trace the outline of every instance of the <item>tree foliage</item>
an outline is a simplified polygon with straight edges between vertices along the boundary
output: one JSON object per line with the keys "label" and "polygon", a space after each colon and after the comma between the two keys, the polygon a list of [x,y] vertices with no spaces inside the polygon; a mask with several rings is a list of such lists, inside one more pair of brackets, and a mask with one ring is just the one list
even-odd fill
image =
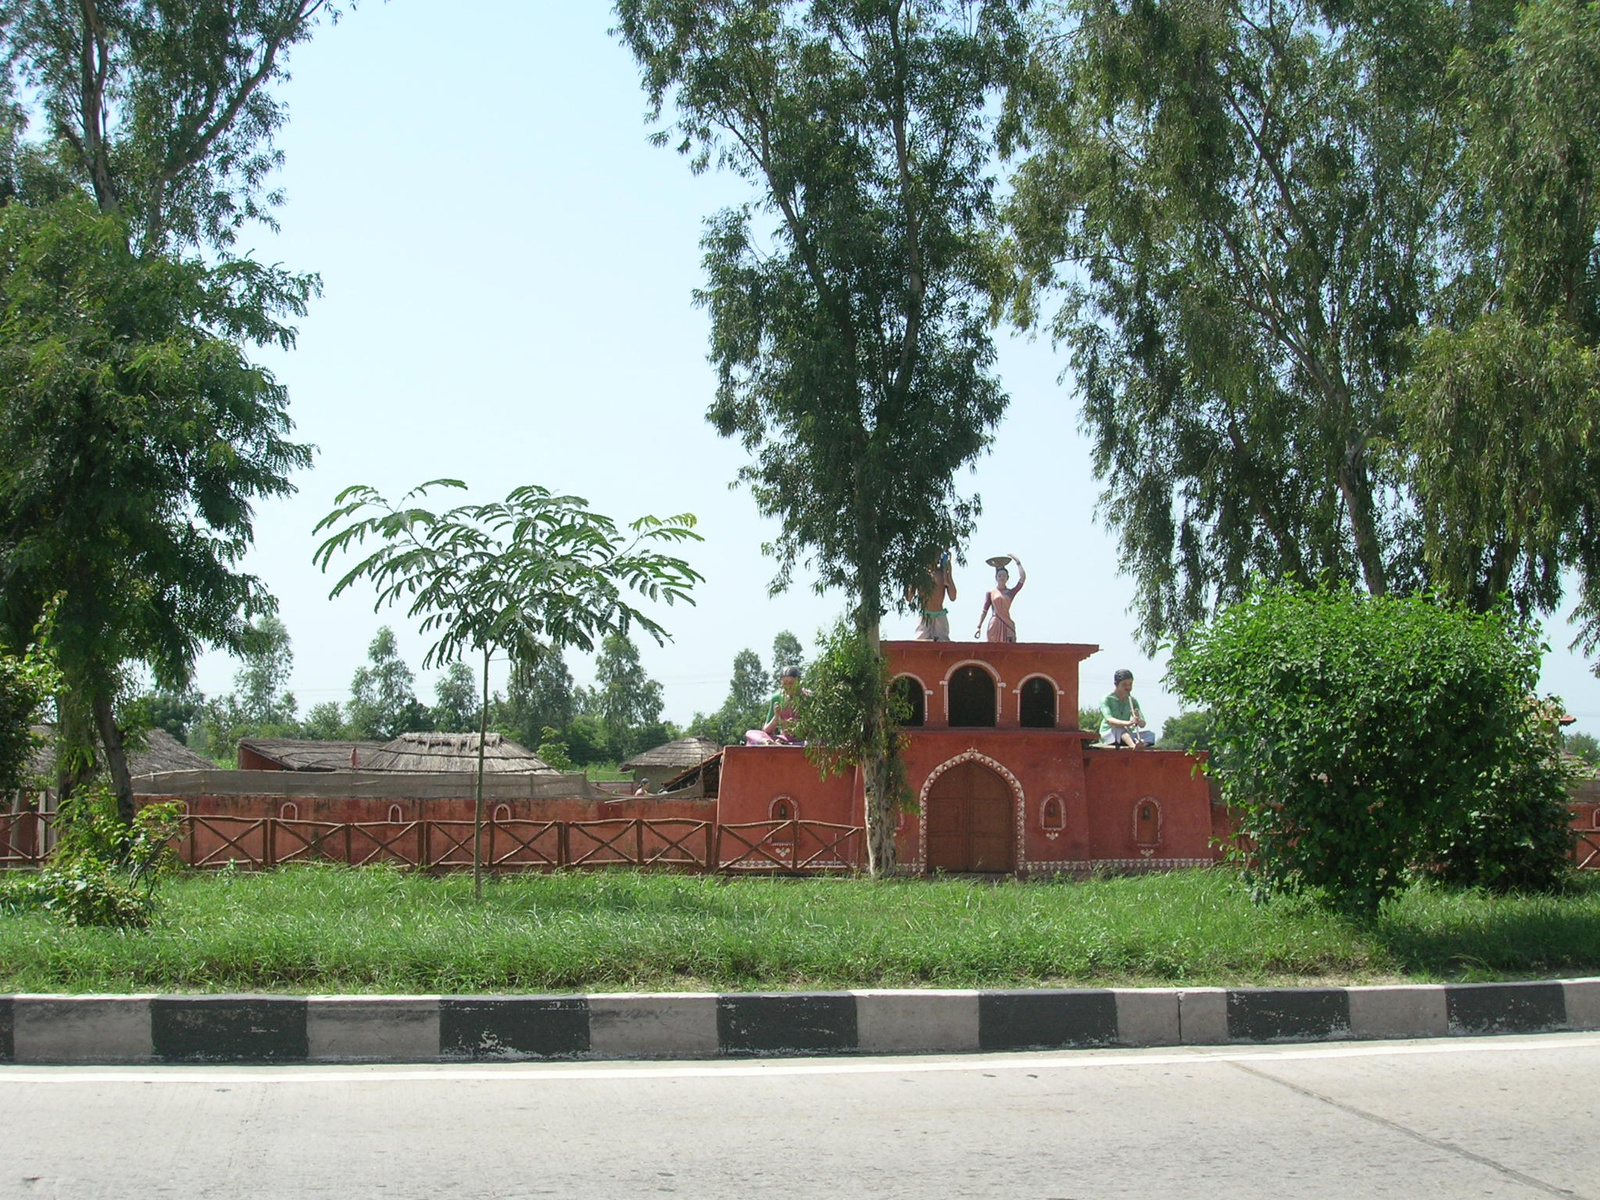
{"label": "tree foliage", "polygon": [[24,772],[37,742],[31,726],[38,719],[56,684],[55,673],[47,658],[34,647],[19,657],[0,650],[0,793],[22,787]]}
{"label": "tree foliage", "polygon": [[[675,141],[697,171],[715,162],[751,182],[758,199],[713,215],[702,240],[707,281],[695,298],[711,314],[711,353],[720,384],[708,417],[721,435],[739,438],[753,458],[740,474],[762,513],[780,520],[775,588],[783,588],[802,559],[815,570],[819,585],[846,591],[858,629],[876,652],[880,617],[943,548],[963,541],[978,507],[954,488],[955,473],[983,452],[1007,399],[992,372],[982,223],[991,206],[988,123],[996,90],[1021,47],[1013,5],[992,0],[809,0],[618,0],[619,34],[639,63],[654,120],[670,105],[675,117],[658,141]],[[892,816],[883,761],[866,763],[870,859],[876,872],[892,868]],[[885,713],[869,711],[867,744],[878,745]]]}
{"label": "tree foliage", "polygon": [[376,608],[400,602],[433,640],[422,666],[449,664],[470,651],[483,659],[474,859],[475,891],[481,895],[481,852],[483,741],[488,711],[488,671],[491,652],[498,649],[523,664],[573,645],[590,651],[597,637],[624,636],[634,626],[662,641],[666,630],[628,598],[635,594],[652,601],[693,603],[692,588],[704,578],[685,561],[655,547],[699,540],[691,513],[668,518],[640,517],[624,532],[578,497],[555,494],[534,484],[515,488],[503,502],[461,505],[437,513],[419,505],[431,488],[465,489],[459,480],[434,480],[410,491],[397,507],[363,484],[345,489],[314,532],[328,532],[313,558],[326,571],[336,556],[356,550],[370,538],[379,544],[335,582],[332,598],[366,579],[377,589]]}
{"label": "tree foliage", "polygon": [[480,701],[476,695],[476,681],[470,667],[459,661],[448,665],[435,684],[436,702],[429,717],[433,728],[443,731],[458,732],[468,731],[478,726]]}
{"label": "tree foliage", "polygon": [[1012,93],[1023,157],[1007,209],[1015,318],[1030,326],[1059,294],[1050,330],[1070,351],[1103,492],[1100,512],[1119,537],[1145,643],[1179,636],[1220,604],[1241,599],[1254,577],[1355,582],[1374,595],[1427,588],[1485,610],[1506,593],[1521,612],[1549,609],[1560,596],[1559,565],[1584,562],[1593,521],[1595,394],[1594,6],[1566,0],[1325,4],[1317,0],[1246,0],[1230,5],[1067,0],[1041,13],[1026,85]]}
{"label": "tree foliage", "polygon": [[626,635],[618,632],[606,635],[595,661],[596,687],[601,719],[607,733],[607,743],[618,761],[637,751],[659,743],[653,741],[646,745],[636,744],[642,739],[651,736],[659,722],[664,703],[662,688],[659,682],[649,678],[641,663],[637,647]]}
{"label": "tree foliage", "polygon": [[308,38],[322,19],[337,20],[341,9],[325,0],[123,0],[2,0],[0,15],[8,73],[30,98],[45,140],[23,151],[11,190],[48,195],[67,187],[91,195],[101,212],[121,214],[143,250],[202,245],[225,249],[248,221],[267,221],[281,196],[266,185],[283,158],[271,142],[286,117],[285,107],[271,95],[271,86],[286,77],[289,49]]}
{"label": "tree foliage", "polygon": [[1309,892],[1337,907],[1368,912],[1403,889],[1418,869],[1432,870],[1452,881],[1502,888],[1549,886],[1563,869],[1569,845],[1563,776],[1556,759],[1556,728],[1531,701],[1540,653],[1530,629],[1502,611],[1477,614],[1422,598],[1363,598],[1344,591],[1266,590],[1226,609],[1173,655],[1170,675],[1183,698],[1209,706],[1224,800],[1239,813],[1246,871],[1258,894]]}
{"label": "tree foliage", "polygon": [[560,732],[570,724],[576,712],[573,679],[561,653],[547,649],[532,660],[515,659],[504,699],[496,695],[493,704],[492,719],[497,728],[525,746],[537,746],[545,739],[544,732],[547,728]]}
{"label": "tree foliage", "polygon": [[1517,5],[1504,37],[1453,64],[1463,103],[1461,159],[1447,203],[1446,241],[1462,265],[1452,277],[1419,344],[1418,360],[1397,394],[1405,468],[1417,495],[1431,580],[1441,592],[1482,606],[1506,590],[1528,608],[1551,610],[1561,601],[1563,568],[1577,569],[1582,596],[1580,641],[1592,653],[1600,640],[1600,501],[1593,483],[1600,474],[1600,125],[1600,8],[1571,0],[1531,0]]}
{"label": "tree foliage", "polygon": [[162,686],[185,685],[202,646],[242,649],[248,616],[270,611],[273,602],[259,580],[237,568],[253,536],[253,503],[293,492],[288,473],[309,464],[310,448],[290,441],[286,393],[270,373],[246,360],[243,345],[291,345],[294,333],[277,318],[303,312],[310,283],[273,268],[135,255],[126,247],[123,222],[71,197],[43,209],[14,204],[0,208],[0,542],[0,628],[12,642],[26,638],[45,612],[67,699],[61,715],[64,731],[96,729],[112,771],[124,820],[132,818],[132,796],[114,708],[132,663],[146,665]]}
{"label": "tree foliage", "polygon": [[348,735],[353,739],[387,741],[401,734],[426,728],[429,724],[422,706],[415,695],[415,674],[399,654],[397,641],[391,626],[381,626],[368,646],[368,662],[356,668],[351,681],[351,697],[344,710]]}
{"label": "tree foliage", "polygon": [[[900,730],[911,713],[902,693],[894,687],[886,660],[869,644],[852,622],[841,620],[822,634],[797,705],[796,736],[805,743],[805,754],[826,776],[853,768],[876,756],[886,763],[890,802],[897,813],[910,799],[901,752]],[[889,717],[884,725],[874,725],[864,714],[879,708]]]}

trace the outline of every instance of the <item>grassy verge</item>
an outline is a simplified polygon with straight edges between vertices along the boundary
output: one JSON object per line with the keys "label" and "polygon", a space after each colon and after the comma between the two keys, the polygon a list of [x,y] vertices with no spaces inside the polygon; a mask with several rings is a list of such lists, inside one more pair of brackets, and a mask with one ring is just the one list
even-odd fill
{"label": "grassy verge", "polygon": [[1210,871],[1068,883],[729,879],[613,871],[502,878],[477,906],[466,876],[435,878],[386,870],[307,867],[262,874],[190,874],[167,885],[158,922],[145,933],[69,928],[38,910],[0,912],[0,991],[209,991],[438,993],[886,987],[1145,986],[1479,980],[1600,973],[1600,878],[1583,879],[1562,897],[1498,897],[1418,888],[1368,923],[1352,922],[1299,903],[1252,904],[1230,872]]}

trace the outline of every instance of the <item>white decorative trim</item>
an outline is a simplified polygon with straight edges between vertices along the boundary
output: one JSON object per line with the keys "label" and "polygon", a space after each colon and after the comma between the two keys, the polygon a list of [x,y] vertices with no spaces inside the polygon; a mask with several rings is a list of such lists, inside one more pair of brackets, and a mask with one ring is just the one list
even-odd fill
{"label": "white decorative trim", "polygon": [[978,762],[1002,776],[1012,788],[1015,799],[1014,829],[1016,841],[1014,860],[1017,864],[1023,863],[1025,852],[1025,796],[1023,787],[1015,775],[1004,765],[975,749],[968,749],[934,768],[925,779],[919,794],[918,860],[922,863],[928,862],[927,829],[928,798],[933,782],[955,766],[965,762]]}
{"label": "white decorative trim", "polygon": [[1028,861],[1019,868],[1031,873],[1038,872],[1069,873],[1087,875],[1099,870],[1139,872],[1151,872],[1216,866],[1218,860],[1207,858],[1144,858],[1140,857],[1055,861]]}

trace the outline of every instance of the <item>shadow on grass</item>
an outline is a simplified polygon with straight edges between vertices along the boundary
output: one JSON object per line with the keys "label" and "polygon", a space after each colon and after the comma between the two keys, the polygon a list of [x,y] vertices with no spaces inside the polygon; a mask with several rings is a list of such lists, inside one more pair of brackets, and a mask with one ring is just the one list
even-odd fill
{"label": "shadow on grass", "polygon": [[1600,974],[1600,876],[1575,878],[1562,893],[1547,895],[1497,895],[1419,886],[1373,920],[1367,935],[1386,950],[1406,973],[1454,981]]}

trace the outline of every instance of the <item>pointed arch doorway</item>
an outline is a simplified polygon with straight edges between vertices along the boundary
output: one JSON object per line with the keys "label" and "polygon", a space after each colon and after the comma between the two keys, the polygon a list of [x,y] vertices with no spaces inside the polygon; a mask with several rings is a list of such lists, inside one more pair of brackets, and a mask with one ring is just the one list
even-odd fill
{"label": "pointed arch doorway", "polygon": [[949,872],[1011,872],[1015,870],[1014,796],[1010,785],[996,772],[978,761],[968,761],[957,763],[933,781],[926,795],[927,868]]}

